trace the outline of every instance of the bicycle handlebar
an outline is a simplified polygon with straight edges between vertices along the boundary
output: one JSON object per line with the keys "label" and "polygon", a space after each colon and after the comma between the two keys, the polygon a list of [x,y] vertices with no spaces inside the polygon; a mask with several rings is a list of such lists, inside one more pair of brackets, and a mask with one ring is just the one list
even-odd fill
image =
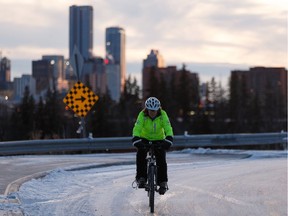
{"label": "bicycle handlebar", "polygon": [[155,145],[160,144],[164,142],[164,140],[148,140],[144,138],[142,138],[142,142],[146,144],[153,145]]}
{"label": "bicycle handlebar", "polygon": [[163,146],[164,140],[151,140],[153,141],[145,139],[142,138],[142,142],[145,143],[145,146],[143,146],[149,148],[153,146],[155,148],[163,148]]}

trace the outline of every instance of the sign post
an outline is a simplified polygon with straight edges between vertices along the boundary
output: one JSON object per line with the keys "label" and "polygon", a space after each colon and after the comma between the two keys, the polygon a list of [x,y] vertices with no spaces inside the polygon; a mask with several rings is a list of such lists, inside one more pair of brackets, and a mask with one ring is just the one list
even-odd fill
{"label": "sign post", "polygon": [[92,92],[90,89],[83,84],[80,80],[82,77],[82,70],[84,62],[84,60],[76,45],[74,47],[72,58],[70,61],[71,64],[75,73],[76,73],[78,81],[72,88],[68,93],[63,100],[64,103],[75,112],[77,116],[81,117],[80,125],[77,131],[77,133],[82,131],[82,137],[85,138],[86,136],[85,117],[92,107],[97,101],[100,98]]}
{"label": "sign post", "polygon": [[83,128],[82,129],[82,137],[85,138],[87,137],[86,131],[85,118],[83,117],[81,117],[81,123]]}
{"label": "sign post", "polygon": [[83,133],[83,137],[86,137],[85,120],[84,118],[90,110],[94,104],[98,101],[99,97],[92,91],[82,83],[79,80],[72,88],[68,93],[63,100],[64,103],[75,112],[77,116],[81,117],[81,121],[80,128],[78,129],[82,129]]}

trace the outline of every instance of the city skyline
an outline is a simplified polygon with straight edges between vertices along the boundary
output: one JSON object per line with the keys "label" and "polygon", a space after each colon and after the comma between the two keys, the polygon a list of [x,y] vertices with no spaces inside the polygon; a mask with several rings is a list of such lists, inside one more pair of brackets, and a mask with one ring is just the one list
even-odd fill
{"label": "city skyline", "polygon": [[0,49],[2,56],[8,57],[11,61],[11,78],[18,77],[22,74],[31,74],[31,68],[32,60],[40,59],[43,55],[62,55],[67,59],[69,55],[69,7],[73,5],[92,5],[94,12],[94,18],[93,55],[105,57],[105,29],[110,26],[120,26],[125,29],[127,41],[126,48],[126,55],[127,73],[137,77],[141,76],[143,60],[152,49],[159,50],[166,64],[180,66],[185,62],[188,70],[199,73],[200,79],[204,80],[213,77],[225,79],[232,69],[247,69],[254,66],[279,67],[287,67],[287,3],[283,0],[274,1],[266,0],[245,0],[238,2],[226,0],[201,2],[194,0],[176,2],[171,0],[165,1],[151,0],[139,3],[128,1],[94,1],[90,0],[78,1],[56,0],[46,1],[20,0],[0,1],[1,14],[0,12],[1,36]]}

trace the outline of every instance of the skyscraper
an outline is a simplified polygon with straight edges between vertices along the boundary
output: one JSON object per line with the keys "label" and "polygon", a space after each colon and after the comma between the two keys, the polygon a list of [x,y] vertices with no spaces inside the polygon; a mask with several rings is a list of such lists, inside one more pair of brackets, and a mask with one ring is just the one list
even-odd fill
{"label": "skyscraper", "polygon": [[23,74],[20,79],[19,77],[14,78],[14,100],[19,101],[23,98],[26,86],[27,88],[28,86],[29,92],[34,98],[37,97],[36,92],[36,82],[35,78],[31,75]]}
{"label": "skyscraper", "polygon": [[231,120],[231,127],[232,131],[236,129],[241,130],[245,130],[253,132],[261,132],[274,131],[287,130],[287,76],[288,72],[286,68],[282,67],[253,67],[248,70],[235,70],[231,71],[230,86],[230,105],[231,112],[229,117]]}
{"label": "skyscraper", "polygon": [[0,90],[7,90],[9,87],[10,80],[11,78],[11,61],[7,58],[6,57],[2,58],[0,54]]}
{"label": "skyscraper", "polygon": [[42,58],[44,60],[49,60],[52,65],[54,66],[53,69],[53,78],[56,80],[60,79],[64,80],[65,79],[64,66],[64,56],[58,55],[43,55]]}
{"label": "skyscraper", "polygon": [[153,49],[151,50],[149,55],[147,55],[147,58],[143,60],[143,68],[148,67],[154,67],[152,66],[159,68],[165,67],[164,59],[163,58],[159,51],[155,49]]}
{"label": "skyscraper", "polygon": [[44,60],[48,60],[53,67],[53,71],[52,75],[53,79],[53,85],[58,91],[67,90],[68,86],[67,80],[65,80],[65,75],[64,68],[65,70],[64,60],[64,56],[60,55],[45,55],[41,57]]}
{"label": "skyscraper", "polygon": [[122,93],[124,89],[125,82],[126,76],[126,71],[125,48],[126,41],[125,34],[125,30],[120,27],[110,27],[106,29],[106,43],[105,45],[106,49],[106,57],[105,61],[106,65],[107,87],[111,95],[112,99],[118,102]]}
{"label": "skyscraper", "polygon": [[[164,59],[158,50],[154,49],[152,49],[145,59],[143,61],[142,78],[143,98],[145,98],[149,95],[150,91],[150,84],[149,84],[151,77],[152,70],[156,71],[156,68],[165,68]],[[176,71],[176,68],[175,69]],[[159,73],[158,74],[159,76]]]}
{"label": "skyscraper", "polygon": [[70,60],[73,54],[74,46],[76,45],[79,51],[83,57],[86,61],[92,57],[93,45],[93,7],[91,6],[80,6],[72,5],[74,6],[70,6],[69,21],[69,56]]}
{"label": "skyscraper", "polygon": [[51,64],[51,61],[46,59],[43,59],[39,60],[33,60],[32,63],[32,75],[36,82],[36,94],[42,95],[46,93],[48,89],[53,90],[54,90],[53,81],[53,64]]}

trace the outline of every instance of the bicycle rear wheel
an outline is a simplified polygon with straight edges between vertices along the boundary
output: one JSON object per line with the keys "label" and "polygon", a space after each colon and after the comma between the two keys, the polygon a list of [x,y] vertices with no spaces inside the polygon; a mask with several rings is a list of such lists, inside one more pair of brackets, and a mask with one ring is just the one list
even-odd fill
{"label": "bicycle rear wheel", "polygon": [[154,213],[154,205],[155,189],[155,183],[154,179],[155,175],[155,166],[150,166],[149,169],[150,169],[149,172],[149,200],[150,212],[153,213]]}

